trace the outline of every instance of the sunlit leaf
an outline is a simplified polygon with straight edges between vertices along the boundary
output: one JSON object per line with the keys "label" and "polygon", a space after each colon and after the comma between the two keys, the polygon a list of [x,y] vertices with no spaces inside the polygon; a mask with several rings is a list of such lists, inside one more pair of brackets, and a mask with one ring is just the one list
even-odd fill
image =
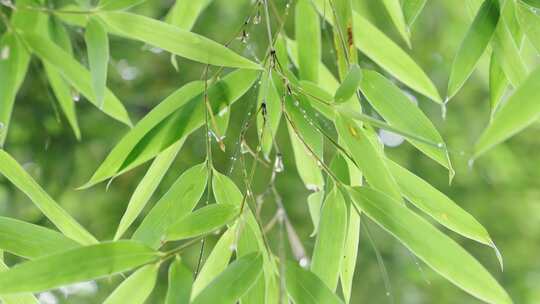
{"label": "sunlit leaf", "polygon": [[516,13],[519,24],[529,40],[533,45],[536,48],[537,52],[540,52],[540,16],[536,14],[528,7],[518,2],[516,5]]}
{"label": "sunlit leaf", "polygon": [[192,289],[193,279],[193,275],[190,269],[183,263],[181,259],[177,258],[171,263],[169,267],[168,278],[168,284],[167,293],[165,301],[166,304],[189,303],[191,295]]}
{"label": "sunlit leaf", "polygon": [[348,73],[342,83],[336,91],[334,95],[334,101],[337,103],[341,103],[346,101],[350,99],[356,92],[361,81],[362,77],[362,71],[358,65],[353,65],[350,69]]}
{"label": "sunlit leaf", "polygon": [[528,73],[526,68],[520,56],[519,48],[516,44],[508,27],[503,18],[498,23],[492,43],[493,51],[497,58],[508,80],[514,87],[518,87],[526,78]]}
{"label": "sunlit leaf", "polygon": [[0,174],[4,175],[9,180],[21,191],[27,195],[30,199],[53,224],[66,236],[82,244],[91,244],[98,241],[72,217],[42,189],[31,176],[4,150],[0,150]]}
{"label": "sunlit leaf", "polygon": [[195,211],[178,220],[167,229],[166,238],[168,240],[178,240],[190,238],[209,233],[231,222],[238,217],[240,210],[237,206],[226,204],[211,204]]}
{"label": "sunlit leaf", "polygon": [[477,142],[474,149],[474,157],[476,158],[494,146],[502,142],[525,128],[537,120],[540,112],[540,105],[538,101],[540,98],[540,92],[538,89],[538,83],[540,83],[540,69],[537,69],[530,74],[520,87],[515,90],[505,103],[500,106],[500,108],[493,117],[491,125],[490,123]]}
{"label": "sunlit leaf", "polygon": [[132,241],[117,241],[81,247],[39,258],[32,261],[21,263],[10,269],[0,273],[0,294],[5,294],[25,292],[35,292],[49,289],[72,283],[80,282],[103,277],[129,270],[144,264],[149,263],[158,259],[159,254],[143,244]]}
{"label": "sunlit leaf", "polygon": [[478,61],[484,52],[487,46],[491,40],[499,21],[500,11],[498,0],[488,0],[484,1],[468,30],[461,44],[457,53],[454,58],[449,78],[447,94],[447,98],[452,98],[459,90],[472,73]]}
{"label": "sunlit leaf", "polygon": [[288,294],[296,304],[336,304],[343,303],[325,284],[319,277],[310,271],[302,268],[297,263],[289,261],[285,266],[286,285]]}
{"label": "sunlit leaf", "polygon": [[0,39],[0,51],[4,56],[9,56],[0,61],[0,147],[2,147],[7,136],[9,125],[15,100],[15,96],[18,90],[18,75],[24,72],[23,70],[24,66],[20,65],[19,57],[24,50],[16,36],[10,33],[5,33]]}
{"label": "sunlit leaf", "polygon": [[115,33],[119,33],[124,36],[141,41],[159,47],[172,53],[198,62],[220,66],[254,69],[260,69],[259,65],[235,53],[229,49],[209,39],[197,34],[184,30],[172,25],[153,19],[139,15],[122,12],[104,12],[99,14],[109,28],[110,27]]}
{"label": "sunlit leaf", "polygon": [[411,43],[410,42],[410,33],[408,25],[405,18],[404,13],[401,6],[400,0],[382,0],[383,3],[391,19],[398,31],[400,35],[404,40],[410,48]]}
{"label": "sunlit leaf", "polygon": [[9,218],[4,217],[0,217],[0,249],[22,257],[32,259],[73,248],[79,246],[76,242],[55,231],[40,226]]}
{"label": "sunlit leaf", "polygon": [[402,3],[402,8],[406,23],[410,28],[422,11],[427,1],[428,0],[403,0]]}
{"label": "sunlit leaf", "polygon": [[[24,294],[20,294],[10,295],[0,296],[0,301],[4,301],[1,303],[8,304],[39,304],[38,300],[30,293],[22,293]],[[3,261],[0,252],[0,272],[8,270],[7,264],[6,266]]]}
{"label": "sunlit leaf", "polygon": [[[36,34],[23,34],[24,39],[34,53],[45,62],[53,66],[72,86],[89,100],[93,104],[98,107],[100,106],[97,100],[92,87],[92,78],[89,72],[79,63],[74,59],[65,51],[54,43]],[[117,120],[131,126],[131,123],[125,108],[111,91],[106,90],[102,110],[103,112]]]}
{"label": "sunlit leaf", "polygon": [[349,303],[353,286],[354,274],[356,268],[360,235],[360,216],[351,205],[348,209],[348,219],[347,234],[345,242],[344,255],[340,272],[340,283],[346,303]]}
{"label": "sunlit leaf", "polygon": [[457,286],[474,296],[489,303],[512,303],[511,299],[499,284],[479,262],[454,241],[421,217],[382,192],[368,188],[353,188],[349,192],[357,208],[399,240],[430,267]]}
{"label": "sunlit leaf", "polygon": [[258,277],[262,274],[263,260],[260,254],[254,253],[240,258],[231,264],[215,279],[204,289],[200,293],[192,302],[192,304],[214,304],[217,298],[221,303],[234,303],[245,294],[256,281]]}
{"label": "sunlit leaf", "polygon": [[152,291],[156,282],[159,266],[154,264],[150,264],[139,269],[122,282],[110,295],[103,303],[106,304],[119,304],[123,303],[138,304],[143,304]]}
{"label": "sunlit leaf", "polygon": [[167,16],[167,21],[171,24],[185,30],[190,30],[196,22],[197,18],[202,12],[213,0],[201,0],[199,1],[176,1]]}
{"label": "sunlit leaf", "polygon": [[310,0],[300,0],[296,3],[295,10],[295,34],[297,45],[299,52],[298,62],[299,64],[299,73],[300,79],[312,81],[316,83],[318,82],[318,65],[321,59],[321,37],[319,17]]}
{"label": "sunlit leaf", "polygon": [[107,76],[107,68],[109,60],[109,42],[106,30],[99,19],[92,16],[86,26],[85,35],[85,40],[87,48],[88,59],[92,81],[92,85],[96,102],[99,108],[102,108],[105,96]]}
{"label": "sunlit leaf", "polygon": [[311,271],[317,275],[326,285],[332,292],[336,289],[344,253],[344,249],[347,227],[347,208],[344,198],[338,189],[334,188],[328,195],[322,206],[320,222],[312,258]]}
{"label": "sunlit leaf", "polygon": [[127,9],[131,7],[135,6],[143,2],[145,2],[145,0],[101,0],[98,5],[98,9],[103,10],[120,10]]}
{"label": "sunlit leaf", "polygon": [[133,235],[133,239],[138,240],[154,248],[158,247],[167,230],[173,223],[187,214],[195,207],[202,195],[206,187],[208,171],[205,162],[191,168],[185,171],[159,200],[144,219]]}
{"label": "sunlit leaf", "polygon": [[274,138],[278,130],[282,114],[281,103],[281,99],[275,85],[273,77],[272,78],[273,73],[269,73],[271,77],[268,77],[268,73],[264,73],[261,77],[261,84],[259,88],[258,102],[258,106],[261,107],[264,101],[264,108],[257,117],[257,128],[258,134],[262,139],[262,151],[267,158],[271,150]]}

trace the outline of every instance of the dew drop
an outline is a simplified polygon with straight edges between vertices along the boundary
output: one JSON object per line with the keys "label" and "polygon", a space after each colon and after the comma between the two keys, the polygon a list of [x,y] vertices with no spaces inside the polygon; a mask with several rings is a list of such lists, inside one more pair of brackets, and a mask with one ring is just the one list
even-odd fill
{"label": "dew drop", "polygon": [[316,192],[320,191],[320,189],[317,185],[311,184],[306,184],[306,188],[310,191],[312,191]]}
{"label": "dew drop", "polygon": [[444,144],[440,142],[438,143],[437,144],[438,149],[439,148],[443,148],[444,146]]}
{"label": "dew drop", "polygon": [[294,105],[298,107],[299,106],[299,102],[300,101],[296,100],[294,101]]}
{"label": "dew drop", "polygon": [[76,102],[80,101],[80,93],[74,89],[72,89],[71,92],[71,96],[73,101]]}
{"label": "dew drop", "polygon": [[275,159],[274,166],[274,171],[278,173],[283,172],[284,170],[284,166],[281,154],[278,154]]}
{"label": "dew drop", "polygon": [[472,158],[468,160],[468,165],[469,169],[472,169],[474,165],[474,161],[476,161]]}
{"label": "dew drop", "polygon": [[4,46],[1,51],[0,54],[0,60],[5,60],[9,58],[10,54],[10,47],[8,46]]}
{"label": "dew drop", "polygon": [[309,265],[309,259],[307,257],[303,257],[299,260],[299,264],[301,267],[306,269]]}

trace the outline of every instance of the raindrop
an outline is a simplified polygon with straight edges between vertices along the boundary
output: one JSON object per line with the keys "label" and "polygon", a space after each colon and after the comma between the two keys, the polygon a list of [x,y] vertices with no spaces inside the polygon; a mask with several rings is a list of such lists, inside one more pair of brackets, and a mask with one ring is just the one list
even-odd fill
{"label": "raindrop", "polygon": [[472,169],[474,165],[474,160],[475,162],[474,158],[472,158],[468,160],[468,165],[469,169]]}
{"label": "raindrop", "polygon": [[320,189],[317,185],[311,184],[306,184],[306,188],[310,191],[312,191],[316,192],[320,191]]}
{"label": "raindrop", "polygon": [[10,54],[10,47],[8,46],[4,46],[1,51],[0,54],[0,60],[5,60],[9,58]]}
{"label": "raindrop", "polygon": [[277,154],[275,159],[274,166],[274,171],[279,173],[284,171],[284,166],[281,154]]}
{"label": "raindrop", "polygon": [[299,102],[300,101],[296,100],[294,101],[294,105],[298,107],[299,106]]}
{"label": "raindrop", "polygon": [[237,245],[234,243],[230,245],[229,248],[230,250],[234,252],[235,251],[237,250]]}
{"label": "raindrop", "polygon": [[440,142],[438,143],[437,144],[438,149],[439,148],[443,148],[444,147],[444,143]]}
{"label": "raindrop", "polygon": [[309,265],[309,259],[307,257],[303,257],[299,260],[299,264],[301,267],[306,269]]}
{"label": "raindrop", "polygon": [[76,102],[80,101],[80,93],[76,90],[72,88],[71,92],[71,96],[73,101]]}
{"label": "raindrop", "polygon": [[219,117],[221,117],[225,115],[228,111],[228,107],[226,107],[222,109],[218,114]]}

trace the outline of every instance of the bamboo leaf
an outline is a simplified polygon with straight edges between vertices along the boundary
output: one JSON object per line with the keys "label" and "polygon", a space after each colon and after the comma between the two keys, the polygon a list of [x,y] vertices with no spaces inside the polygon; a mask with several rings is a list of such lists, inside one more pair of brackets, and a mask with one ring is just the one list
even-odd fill
{"label": "bamboo leaf", "polygon": [[169,12],[166,19],[171,24],[185,30],[191,30],[199,16],[206,7],[211,4],[212,0],[202,0],[198,1],[176,1],[175,3]]}
{"label": "bamboo leaf", "polygon": [[158,259],[159,254],[146,246],[134,241],[119,241],[103,243],[76,248],[66,251],[42,257],[32,261],[21,263],[10,269],[0,273],[0,294],[4,295],[13,293],[41,291],[72,283],[95,279],[126,271]]}
{"label": "bamboo leaf", "polygon": [[348,73],[342,83],[336,91],[334,95],[334,101],[337,103],[342,103],[348,101],[356,92],[359,86],[362,79],[362,71],[358,65],[353,65],[350,69]]}
{"label": "bamboo leaf", "polygon": [[540,110],[538,101],[540,98],[540,93],[538,89],[538,84],[540,81],[540,69],[537,69],[528,76],[528,77],[519,88],[517,88],[514,92],[495,114],[491,124],[489,124],[475,145],[473,158],[476,158],[494,146],[502,142],[525,128],[537,120]]}
{"label": "bamboo leaf", "polygon": [[286,263],[285,274],[287,291],[289,295],[296,304],[336,304],[343,303],[325,284],[322,280],[313,273],[298,266],[297,263],[290,261]]}
{"label": "bamboo leaf", "polygon": [[401,195],[397,184],[390,172],[385,162],[385,157],[379,145],[378,139],[375,138],[362,127],[358,126],[355,122],[339,114],[336,119],[336,127],[340,138],[343,142],[345,146],[349,151],[357,166],[362,172],[370,185],[374,188],[387,193],[397,201],[401,201]]}
{"label": "bamboo leaf", "polygon": [[212,280],[216,278],[219,274],[225,270],[229,262],[233,252],[233,247],[236,236],[237,226],[232,226],[236,228],[231,228],[225,231],[220,238],[212,250],[201,269],[193,285],[191,295],[191,299],[193,299],[199,295],[202,290],[210,284]]}
{"label": "bamboo leaf", "polygon": [[118,240],[131,225],[142,211],[153,194],[171,165],[179,151],[182,147],[184,142],[180,141],[159,154],[153,162],[133,193],[131,197],[126,210],[120,221],[114,240]]}
{"label": "bamboo leaf", "polygon": [[474,296],[488,303],[512,303],[511,299],[504,290],[482,265],[478,262],[466,251],[454,241],[434,227],[421,217],[382,192],[367,188],[352,188],[349,192],[356,207],[395,237],[406,246],[429,266],[454,284]]}
{"label": "bamboo leaf", "polygon": [[307,80],[317,83],[319,79],[318,74],[318,66],[322,56],[321,41],[321,37],[319,17],[310,0],[300,0],[296,3],[295,10],[295,33],[299,55],[298,59],[299,67],[299,73],[300,79]]}
{"label": "bamboo leaf", "polygon": [[183,217],[190,212],[195,207],[205,190],[208,176],[208,172],[205,162],[187,170],[181,175],[164,195],[159,200],[144,219],[133,235],[133,239],[138,240],[154,248],[158,247],[168,228],[177,220]]}
{"label": "bamboo leaf", "polygon": [[[136,126],[125,135],[113,149],[88,182],[80,188],[86,188],[116,175],[127,171],[150,159],[171,145],[186,137],[198,128],[204,123],[204,107],[203,98],[204,84],[201,80],[187,84],[169,96],[138,122]],[[258,75],[257,71],[239,70],[229,74],[225,77],[208,88],[208,98],[216,116],[225,106],[229,106],[241,97],[252,86]]]}
{"label": "bamboo leaf", "polygon": [[[89,72],[79,63],[74,59],[65,51],[54,43],[38,35],[26,33],[22,35],[25,41],[31,49],[40,59],[54,67],[74,88],[82,94],[93,104],[99,108],[99,103],[98,103],[92,87],[92,78]],[[102,110],[106,114],[123,123],[131,126],[131,122],[124,107],[117,98],[111,91],[106,90]]]}
{"label": "bamboo leaf", "polygon": [[308,203],[308,208],[313,225],[313,231],[310,236],[314,236],[318,233],[318,229],[320,220],[321,208],[323,204],[324,195],[324,191],[317,191],[319,192],[314,192],[309,195],[307,199]]}
{"label": "bamboo leaf", "polygon": [[521,59],[520,52],[504,19],[501,19],[498,24],[492,43],[493,51],[499,60],[499,62],[508,80],[514,87],[518,87],[526,78],[528,73],[527,69]]}
{"label": "bamboo leaf", "polygon": [[282,114],[281,104],[281,100],[273,78],[274,73],[271,72],[269,78],[267,73],[263,73],[261,77],[261,84],[259,89],[258,102],[258,106],[261,107],[264,101],[265,107],[264,105],[265,112],[261,111],[257,118],[257,128],[258,134],[261,139],[262,151],[267,159],[272,149],[274,138],[278,130]]}
{"label": "bamboo leaf", "polygon": [[449,80],[447,94],[448,99],[452,98],[459,90],[472,73],[478,61],[491,40],[499,21],[500,11],[498,0],[485,0],[482,4],[467,32],[454,59],[451,70]]}
{"label": "bamboo leaf", "polygon": [[143,16],[122,12],[104,12],[99,15],[110,29],[115,33],[159,47],[172,53],[198,62],[220,66],[253,69],[261,69],[260,65],[249,60],[235,53],[229,49],[207,38],[166,23]]}
{"label": "bamboo leaf", "polygon": [[169,265],[167,294],[166,296],[165,303],[168,304],[189,303],[191,295],[192,289],[193,279],[193,275],[191,270],[178,258]]}
{"label": "bamboo leaf", "polygon": [[256,281],[262,272],[263,260],[260,254],[254,253],[241,257],[232,263],[215,279],[193,300],[192,304],[214,304],[217,298],[221,303],[234,303],[246,293]]}
{"label": "bamboo leaf", "polygon": [[113,11],[118,10],[122,10],[130,8],[139,4],[145,2],[145,0],[100,0],[98,6],[96,7],[100,10],[109,10]]}
{"label": "bamboo leaf", "polygon": [[350,303],[350,300],[357,259],[360,236],[360,225],[361,223],[360,216],[351,206],[348,210],[348,219],[347,234],[345,242],[344,255],[340,272],[340,283],[346,303]]}
{"label": "bamboo leaf", "polygon": [[519,24],[521,28],[526,35],[529,40],[539,53],[540,51],[540,17],[536,14],[528,7],[518,2],[516,5],[516,13]]}
{"label": "bamboo leaf", "polygon": [[402,8],[405,20],[408,26],[411,27],[423,9],[427,1],[428,0],[403,0],[402,3]]}
{"label": "bamboo leaf", "polygon": [[25,258],[32,259],[80,246],[74,241],[55,231],[40,226],[9,218],[4,217],[0,217],[0,249]]}
{"label": "bamboo leaf", "polygon": [[436,146],[431,145],[413,140],[407,138],[414,146],[449,170],[451,177],[453,176],[453,169],[443,140],[437,130],[431,122],[419,108],[411,102],[405,94],[391,82],[377,72],[369,70],[365,70],[360,85],[360,89],[369,102],[375,109],[391,126],[409,133],[416,134],[437,144]]}
{"label": "bamboo leaf", "polygon": [[66,236],[84,245],[95,243],[98,241],[74,219],[46,193],[26,171],[4,150],[0,150],[0,173],[13,183],[16,187],[28,196],[31,200],[54,225]]}
{"label": "bamboo leaf", "polygon": [[536,8],[540,8],[540,1],[538,0],[520,0],[523,2],[532,7]]}
{"label": "bamboo leaf", "polygon": [[[24,293],[22,294],[8,295],[4,296],[0,296],[0,300],[4,302],[1,303],[8,304],[39,304],[38,300],[30,293]],[[1,256],[2,255],[0,252],[0,272],[5,271],[9,269],[4,263]]]}
{"label": "bamboo leaf", "polygon": [[143,304],[149,296],[153,289],[156,282],[159,266],[160,265],[150,264],[139,269],[122,282],[103,303],[106,304],[119,304],[123,303],[138,304]]}
{"label": "bamboo leaf", "polygon": [[335,187],[328,195],[322,206],[321,215],[317,237],[314,249],[311,267],[311,271],[317,275],[326,285],[330,290],[335,291],[338,282],[341,265],[343,259],[345,242],[347,227],[347,209],[344,198],[337,188]]}
{"label": "bamboo leaf", "polygon": [[401,6],[400,0],[382,0],[383,3],[391,19],[399,33],[401,37],[402,37],[409,47],[411,47],[410,38],[410,33],[408,25],[405,20],[404,13]]}
{"label": "bamboo leaf", "polygon": [[0,36],[0,51],[5,57],[6,53],[8,57],[0,59],[0,147],[2,147],[6,139],[16,94],[19,86],[17,84],[20,74],[24,73],[26,69],[24,65],[20,65],[20,57],[25,56],[21,54],[25,51],[15,35],[8,33]]}
{"label": "bamboo leaf", "polygon": [[231,222],[239,216],[240,208],[236,206],[228,204],[212,204],[201,208],[173,223],[168,229],[166,235],[166,240],[180,240],[190,238],[209,233]]}
{"label": "bamboo leaf", "polygon": [[109,60],[109,42],[106,30],[99,19],[95,17],[91,17],[86,25],[85,36],[85,42],[87,47],[88,59],[92,81],[92,85],[96,102],[99,108],[102,109],[105,96],[107,76],[107,68]]}

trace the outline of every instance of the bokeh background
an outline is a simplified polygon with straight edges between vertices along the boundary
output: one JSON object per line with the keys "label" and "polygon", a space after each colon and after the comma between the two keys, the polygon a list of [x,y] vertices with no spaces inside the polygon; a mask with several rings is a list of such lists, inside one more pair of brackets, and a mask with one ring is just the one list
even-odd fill
{"label": "bokeh background", "polygon": [[[486,125],[489,117],[489,106],[487,78],[488,56],[484,56],[482,62],[457,96],[449,103],[447,119],[442,120],[439,107],[425,98],[410,92],[437,127],[449,145],[457,173],[452,185],[448,185],[448,176],[444,169],[406,143],[386,148],[387,154],[440,189],[473,215],[487,228],[503,255],[505,264],[504,271],[500,270],[493,250],[445,231],[475,256],[504,286],[516,303],[540,303],[540,155],[539,124],[534,125],[476,161],[472,167],[468,166],[469,151],[475,140]],[[111,239],[133,191],[147,168],[147,164],[118,177],[106,191],[104,183],[84,191],[74,190],[86,181],[118,140],[127,132],[127,128],[102,114],[82,98],[76,105],[83,136],[81,141],[76,140],[66,121],[58,111],[57,103],[48,86],[41,64],[35,58],[16,100],[10,132],[5,147],[58,202],[101,240]],[[377,262],[376,251],[363,230],[351,303],[480,303],[444,279],[412,256],[406,248],[374,224],[367,222],[374,244],[381,255],[383,263]],[[178,58],[179,72],[172,67],[169,53],[136,42],[111,36],[111,61],[108,84],[126,106],[133,120],[137,121],[168,95],[188,81],[200,79],[203,66]],[[470,0],[458,1],[429,1],[414,25],[410,53],[444,94],[452,60],[472,18],[470,7],[478,2]],[[309,192],[302,184],[295,167],[287,132],[282,121],[278,134],[278,143],[283,152],[285,170],[278,175],[276,184],[283,197],[286,210],[307,251],[311,252],[316,240],[309,235],[313,229],[306,202]],[[193,30],[223,44],[233,37],[245,19],[253,2],[249,0],[214,0],[199,18]],[[43,294],[42,303],[100,303],[119,282],[119,277]],[[0,177],[0,214],[47,226],[52,226],[25,196],[4,179]],[[257,91],[253,88],[233,107],[229,130],[225,139],[227,152],[222,152],[214,145],[213,153],[216,167],[223,172],[238,164],[231,161],[241,125],[246,118],[246,112],[256,101]],[[149,204],[150,208],[185,169],[205,159],[204,133],[200,130],[189,138]],[[394,30],[388,17],[377,0],[354,0],[356,6],[400,45],[406,47]],[[246,47],[237,38],[230,47],[250,58],[254,53],[261,56],[267,47],[263,24],[251,27]],[[153,0],[134,8],[134,12],[157,18],[164,18],[173,1]],[[83,32],[74,26],[69,28],[77,59],[86,63]],[[166,272],[163,268],[158,284],[148,303],[161,303],[166,287]],[[336,71],[328,38],[331,34],[328,25],[325,29],[324,62]],[[263,190],[270,173],[260,170],[255,181],[255,192]],[[196,265],[199,248],[195,247],[185,255],[189,263]],[[294,21],[290,13],[285,28],[287,35],[294,38]],[[270,199],[263,211],[263,218],[269,219],[275,210]],[[285,6],[285,0],[271,0],[281,13]],[[360,56],[362,66],[377,69],[366,57]],[[238,185],[242,184],[239,170],[235,169],[231,175]],[[249,144],[256,145],[255,131],[251,130]],[[205,251],[205,256],[216,239],[210,238]],[[52,6],[60,7],[64,1],[49,1]],[[7,255],[7,264],[17,262],[15,257]],[[538,60],[537,55],[531,51],[531,64]],[[269,236],[275,239],[276,233],[274,229]]]}

